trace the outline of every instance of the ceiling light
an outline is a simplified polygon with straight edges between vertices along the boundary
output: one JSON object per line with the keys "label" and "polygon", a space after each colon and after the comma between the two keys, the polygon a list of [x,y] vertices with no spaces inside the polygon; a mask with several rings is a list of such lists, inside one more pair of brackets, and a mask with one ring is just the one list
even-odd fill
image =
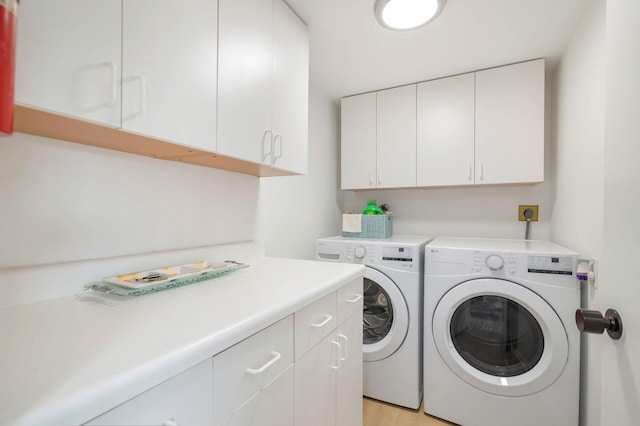
{"label": "ceiling light", "polygon": [[379,23],[386,28],[399,31],[414,29],[426,24],[434,19],[439,15],[444,7],[446,0],[375,0],[374,12]]}

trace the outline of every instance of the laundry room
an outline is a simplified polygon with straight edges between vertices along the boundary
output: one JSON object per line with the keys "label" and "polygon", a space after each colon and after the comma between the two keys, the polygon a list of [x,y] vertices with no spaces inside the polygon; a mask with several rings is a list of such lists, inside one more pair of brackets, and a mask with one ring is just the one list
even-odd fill
{"label": "laundry room", "polygon": [[[362,335],[362,300],[351,295],[376,272],[359,262],[318,261],[319,241],[343,235],[343,214],[361,214],[371,199],[386,206],[393,219],[392,238],[328,249],[329,256],[379,256],[384,277],[410,277],[412,268],[428,268],[425,258],[432,238],[524,240],[528,227],[531,240],[552,242],[523,255],[524,248],[464,247],[440,255],[474,263],[473,249],[484,253],[480,280],[488,277],[498,261],[500,274],[516,263],[515,282],[537,281],[516,275],[526,266],[561,287],[568,258],[573,279],[579,258],[595,261],[597,276],[580,283],[579,307],[598,313],[617,308],[625,322],[623,338],[581,334],[578,379],[561,374],[508,397],[517,398],[556,392],[558,382],[572,382],[569,399],[579,401],[574,425],[632,425],[640,415],[640,372],[633,361],[640,353],[633,325],[640,322],[634,307],[640,295],[625,274],[640,254],[632,241],[637,232],[638,176],[634,159],[640,156],[634,124],[640,114],[638,3],[630,0],[506,1],[446,0],[434,20],[414,30],[394,31],[376,20],[378,0],[308,2],[303,0],[193,0],[179,10],[167,0],[46,1],[42,0],[0,0],[0,199],[0,318],[2,322],[0,368],[9,385],[0,390],[0,424],[181,424],[211,424],[261,425],[248,412],[286,420],[266,424],[328,425],[491,424],[489,419],[466,420],[483,407],[480,397],[460,401],[454,411],[469,412],[468,417],[451,417],[441,404],[428,414],[425,359],[427,345],[417,341],[386,354],[357,346],[365,369],[349,364],[350,335]],[[403,154],[406,133],[370,127],[374,140],[392,134],[386,146],[346,148],[345,128],[367,121],[344,116],[349,99],[372,94],[379,99],[411,86],[416,100],[427,83],[469,79],[477,89],[485,72],[539,62],[541,125],[512,138],[537,141],[492,150],[481,163],[480,130],[474,123],[479,92],[471,92],[472,127],[453,125],[453,132],[471,132],[470,154],[430,152],[430,166],[420,168],[420,149]],[[315,366],[344,367],[359,384],[404,362],[404,353],[425,376],[415,383],[417,404],[392,386],[381,386],[381,395],[343,393],[338,375],[324,405],[319,403],[321,388]],[[191,276],[204,260],[225,262],[229,275],[139,296],[101,294],[106,278],[159,268]],[[289,349],[270,349],[247,369],[253,388],[236,385],[231,362],[286,333]],[[359,104],[355,111],[399,120],[414,119],[414,148],[421,135],[418,100],[413,117],[397,108]],[[307,337],[298,338],[296,322],[329,297],[346,300],[313,321]],[[515,424],[538,424],[533,417],[547,402],[541,399],[510,412]],[[572,314],[553,317],[554,302],[536,318],[554,330],[556,317],[571,334],[578,332]],[[409,319],[416,308],[427,316],[428,283],[396,314]],[[504,382],[469,385],[477,391],[497,396],[513,376],[501,369]],[[500,137],[520,123],[515,115],[485,129]],[[492,164],[507,165],[512,180],[491,181]],[[519,206],[537,206],[537,221],[519,220]],[[528,356],[553,364],[562,350],[545,355],[531,350]],[[453,158],[463,164],[462,183],[452,178]],[[420,181],[435,169],[450,181]],[[315,352],[329,335],[326,364]],[[547,296],[548,287],[534,282],[527,290]],[[466,307],[465,319],[482,307],[480,302]],[[426,337],[427,318],[412,333]],[[532,164],[539,176],[518,178]],[[432,363],[441,371],[450,367],[444,358]],[[346,182],[360,169],[363,183]],[[574,354],[576,340],[567,339],[567,354]],[[412,173],[409,183],[388,181]],[[533,321],[525,315],[516,321],[523,327]],[[372,155],[378,170],[366,169]],[[376,302],[394,295],[377,293]],[[443,94],[443,103],[459,98]],[[456,399],[456,388],[445,397]],[[321,328],[333,334],[315,335]]]}

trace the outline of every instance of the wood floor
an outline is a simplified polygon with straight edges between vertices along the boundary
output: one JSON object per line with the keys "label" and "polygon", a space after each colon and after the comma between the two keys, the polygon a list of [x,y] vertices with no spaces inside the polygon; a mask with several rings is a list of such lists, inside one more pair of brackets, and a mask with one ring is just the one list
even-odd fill
{"label": "wood floor", "polygon": [[455,426],[454,424],[425,414],[422,408],[415,410],[404,408],[365,397],[363,400],[363,426]]}

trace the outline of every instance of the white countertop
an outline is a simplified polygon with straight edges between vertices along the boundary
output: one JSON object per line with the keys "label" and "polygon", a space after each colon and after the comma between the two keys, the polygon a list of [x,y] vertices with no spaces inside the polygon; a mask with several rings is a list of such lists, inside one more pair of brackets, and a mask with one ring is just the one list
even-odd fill
{"label": "white countertop", "polygon": [[81,424],[210,357],[364,274],[364,266],[357,265],[264,257],[248,262],[251,266],[227,276],[151,295],[109,303],[82,295],[65,297],[0,310],[0,376],[3,382],[0,388],[0,424]]}

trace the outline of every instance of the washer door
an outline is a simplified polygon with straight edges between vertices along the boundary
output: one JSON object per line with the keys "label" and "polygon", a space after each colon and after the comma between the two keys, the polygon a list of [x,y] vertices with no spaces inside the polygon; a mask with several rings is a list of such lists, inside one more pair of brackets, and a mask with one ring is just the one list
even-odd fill
{"label": "washer door", "polygon": [[363,328],[363,361],[375,361],[383,359],[391,355],[402,345],[409,327],[409,318],[407,304],[400,290],[392,280],[382,273],[367,266],[364,281]]}
{"label": "washer door", "polygon": [[500,396],[524,396],[540,391],[553,383],[563,371],[568,358],[568,338],[561,320],[547,302],[534,292],[514,282],[498,279],[474,279],[455,286],[444,295],[435,308],[432,320],[432,330],[437,350],[450,369],[464,381],[481,390]]}

